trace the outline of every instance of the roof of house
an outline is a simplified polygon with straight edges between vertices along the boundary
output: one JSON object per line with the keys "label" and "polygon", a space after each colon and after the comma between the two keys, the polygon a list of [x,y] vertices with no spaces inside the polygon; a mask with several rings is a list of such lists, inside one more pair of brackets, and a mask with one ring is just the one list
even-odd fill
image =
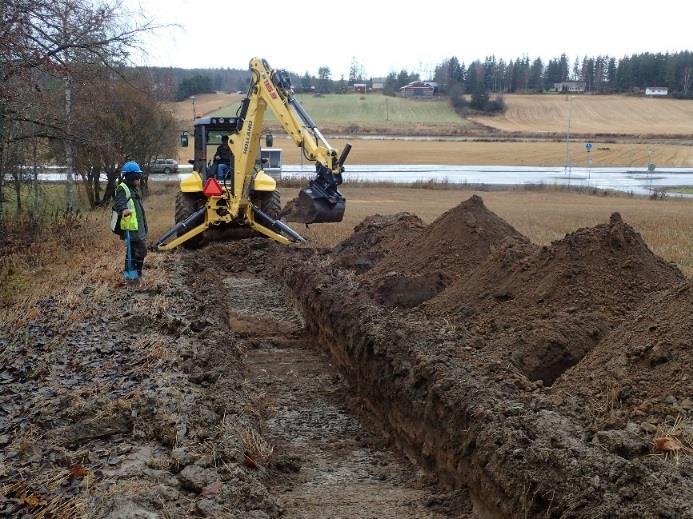
{"label": "roof of house", "polygon": [[414,81],[400,88],[400,90],[408,88],[433,88],[437,87],[437,83],[431,82],[425,81],[427,82],[419,81]]}

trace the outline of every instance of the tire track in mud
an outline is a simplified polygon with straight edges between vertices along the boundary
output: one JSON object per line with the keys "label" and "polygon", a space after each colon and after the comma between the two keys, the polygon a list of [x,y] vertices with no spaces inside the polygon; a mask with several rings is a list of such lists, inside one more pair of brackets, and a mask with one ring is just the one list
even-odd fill
{"label": "tire track in mud", "polygon": [[436,494],[439,490],[414,466],[388,449],[382,438],[367,429],[350,411],[350,395],[345,382],[332,366],[327,356],[304,334],[302,321],[289,302],[290,298],[278,284],[270,280],[240,274],[223,280],[229,295],[229,326],[247,342],[245,386],[258,403],[265,420],[262,435],[274,446],[273,460],[265,476],[267,486],[291,518],[434,518],[467,516],[467,495]]}

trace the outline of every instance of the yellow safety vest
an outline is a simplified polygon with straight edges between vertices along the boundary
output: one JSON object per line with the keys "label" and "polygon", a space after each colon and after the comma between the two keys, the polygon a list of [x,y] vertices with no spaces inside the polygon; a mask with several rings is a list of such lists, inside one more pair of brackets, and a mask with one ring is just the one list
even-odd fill
{"label": "yellow safety vest", "polygon": [[131,210],[131,214],[127,216],[121,214],[120,225],[121,230],[126,231],[138,231],[138,224],[137,215],[134,202],[131,196],[130,188],[123,182],[118,185],[118,188],[122,188],[124,190],[127,200],[127,207]]}

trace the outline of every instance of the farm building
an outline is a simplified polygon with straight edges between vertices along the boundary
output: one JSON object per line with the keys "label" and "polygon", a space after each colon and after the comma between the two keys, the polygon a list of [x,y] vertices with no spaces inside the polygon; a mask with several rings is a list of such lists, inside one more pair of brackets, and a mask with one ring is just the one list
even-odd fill
{"label": "farm building", "polygon": [[367,84],[365,83],[354,83],[353,86],[353,92],[358,93],[367,93]]}
{"label": "farm building", "polygon": [[666,87],[647,87],[644,93],[648,96],[667,96],[668,94],[668,88]]}
{"label": "farm building", "polygon": [[575,92],[579,93],[581,92],[585,92],[586,88],[586,82],[582,81],[567,81],[563,82],[554,83],[554,87],[553,90],[557,92]]}
{"label": "farm building", "polygon": [[432,82],[414,81],[400,88],[400,92],[404,97],[432,98],[437,89],[437,84]]}

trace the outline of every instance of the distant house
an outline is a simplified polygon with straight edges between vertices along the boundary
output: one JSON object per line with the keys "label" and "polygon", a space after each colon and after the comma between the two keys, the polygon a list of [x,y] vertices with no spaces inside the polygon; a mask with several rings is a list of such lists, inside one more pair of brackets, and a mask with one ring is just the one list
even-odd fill
{"label": "distant house", "polygon": [[554,87],[553,90],[557,92],[563,92],[576,93],[585,92],[586,88],[586,82],[582,81],[566,81],[562,82],[554,83]]}
{"label": "distant house", "polygon": [[353,92],[358,93],[363,93],[363,94],[367,93],[367,84],[365,83],[354,83],[353,86]]}
{"label": "distant house", "polygon": [[668,94],[668,87],[647,87],[644,93],[648,96],[667,96]]}
{"label": "distant house", "polygon": [[437,84],[433,82],[414,81],[400,88],[400,91],[403,97],[432,98],[437,89]]}

